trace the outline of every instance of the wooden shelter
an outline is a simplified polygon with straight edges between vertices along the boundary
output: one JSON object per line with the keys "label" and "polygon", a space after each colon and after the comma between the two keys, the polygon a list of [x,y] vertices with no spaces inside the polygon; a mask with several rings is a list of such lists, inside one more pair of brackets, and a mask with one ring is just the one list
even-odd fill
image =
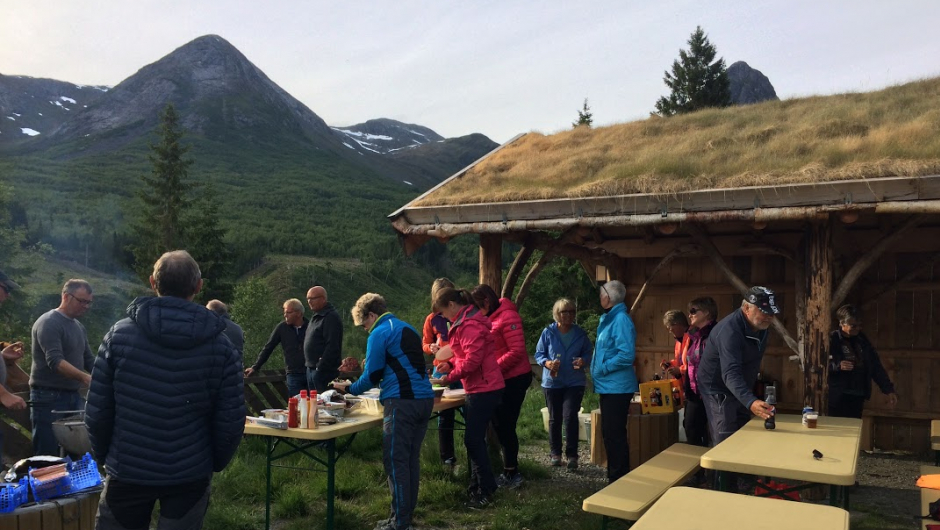
{"label": "wooden shelter", "polygon": [[[723,317],[740,305],[741,293],[752,285],[764,285],[778,292],[784,312],[778,320],[762,365],[764,377],[778,381],[779,409],[798,412],[806,403],[823,410],[825,404],[829,332],[836,328],[834,310],[846,302],[863,306],[865,332],[875,345],[900,397],[896,408],[891,409],[877,387],[866,407],[863,446],[918,451],[929,450],[929,419],[940,417],[940,238],[940,174],[824,179],[696,190],[694,184],[674,193],[550,194],[521,200],[489,200],[493,190],[477,180],[482,174],[512,170],[499,153],[527,139],[522,134],[389,216],[409,253],[432,238],[444,241],[469,232],[480,235],[480,280],[520,303],[539,270],[556,255],[577,259],[600,280],[617,279],[628,285],[627,303],[637,327],[637,370],[641,380],[649,380],[673,347],[661,320],[667,309],[685,309],[689,301],[700,296],[713,296]],[[522,245],[506,275],[501,268],[504,240]],[[456,202],[445,199],[458,182],[462,189],[479,188],[478,196]],[[524,266],[537,255],[537,259],[517,289]],[[591,133],[569,133],[573,139]]]}

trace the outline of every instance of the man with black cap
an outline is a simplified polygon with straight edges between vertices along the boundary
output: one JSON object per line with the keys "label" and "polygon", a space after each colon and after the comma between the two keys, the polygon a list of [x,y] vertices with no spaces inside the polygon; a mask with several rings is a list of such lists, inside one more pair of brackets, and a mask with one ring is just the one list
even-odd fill
{"label": "man with black cap", "polygon": [[[0,359],[0,402],[6,408],[10,409],[21,410],[26,408],[25,400],[8,391],[5,386],[7,377],[6,366],[6,360],[11,359],[15,361],[23,356],[23,346],[22,342],[16,342],[2,348],[2,359]],[[12,280],[0,269],[0,305],[6,300],[11,292],[20,286]],[[2,454],[2,433],[0,433],[0,454]]]}
{"label": "man with black cap", "polygon": [[705,403],[711,440],[716,445],[744,426],[753,414],[767,420],[772,415],[773,407],[755,396],[751,390],[756,382],[768,336],[768,330],[776,316],[781,312],[777,304],[774,292],[765,287],[755,286],[747,292],[740,308],[720,321],[712,330],[700,362],[697,377],[697,385]]}

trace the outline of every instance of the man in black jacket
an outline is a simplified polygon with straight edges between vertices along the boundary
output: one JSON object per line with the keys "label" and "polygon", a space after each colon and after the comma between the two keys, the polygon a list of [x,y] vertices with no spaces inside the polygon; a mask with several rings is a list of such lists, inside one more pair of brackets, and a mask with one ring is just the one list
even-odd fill
{"label": "man in black jacket", "polygon": [[768,330],[776,315],[780,314],[774,292],[764,287],[757,286],[751,288],[742,302],[741,307],[723,319],[712,329],[698,368],[697,385],[706,407],[709,431],[713,446],[719,444],[745,425],[753,414],[765,419],[773,413],[773,407],[755,396],[751,390],[756,382],[768,336]]}
{"label": "man in black jacket", "polygon": [[304,308],[302,302],[294,297],[284,302],[283,307],[283,322],[279,323],[273,331],[269,339],[260,352],[254,365],[245,369],[245,377],[249,376],[260,369],[267,361],[274,349],[280,344],[283,351],[286,368],[286,380],[288,391],[288,398],[298,395],[301,390],[309,390],[306,373],[306,365],[304,353],[304,342],[309,321],[304,316]]}
{"label": "man in black jacket", "polygon": [[338,376],[341,359],[343,336],[343,328],[341,318],[333,306],[328,301],[326,289],[321,286],[314,286],[308,290],[307,297],[308,305],[313,312],[308,325],[304,345],[304,350],[307,373],[308,387],[321,393],[327,390],[330,382]]}
{"label": "man in black jacket", "polygon": [[127,309],[128,317],[117,322],[105,336],[93,369],[85,419],[95,457],[105,463],[108,477],[99,505],[97,530],[148,528],[155,502],[160,501],[160,528],[200,528],[208,506],[212,473],[222,471],[233,457],[243,434],[246,414],[240,356],[222,334],[226,324],[221,317],[191,300],[203,285],[197,262],[185,251],[166,252],[156,263],[149,283],[158,297],[138,297]]}

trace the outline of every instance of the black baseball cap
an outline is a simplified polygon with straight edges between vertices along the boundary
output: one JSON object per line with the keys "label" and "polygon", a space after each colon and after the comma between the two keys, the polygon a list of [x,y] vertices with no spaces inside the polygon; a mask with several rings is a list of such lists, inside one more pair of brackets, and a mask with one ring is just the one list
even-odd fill
{"label": "black baseball cap", "polygon": [[1,269],[0,272],[0,284],[9,292],[10,292],[21,287],[6,275]]}
{"label": "black baseball cap", "polygon": [[745,298],[747,302],[752,304],[759,308],[764,313],[770,315],[779,315],[781,312],[776,303],[775,294],[772,290],[762,286],[753,286],[747,293]]}

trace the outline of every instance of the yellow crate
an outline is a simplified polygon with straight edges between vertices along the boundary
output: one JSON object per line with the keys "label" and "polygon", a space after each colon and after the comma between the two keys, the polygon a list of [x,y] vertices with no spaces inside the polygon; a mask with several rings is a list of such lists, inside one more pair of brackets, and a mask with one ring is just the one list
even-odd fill
{"label": "yellow crate", "polygon": [[639,384],[642,412],[644,414],[662,414],[675,412],[678,408],[678,404],[674,398],[672,390],[673,386],[669,380],[659,380]]}

